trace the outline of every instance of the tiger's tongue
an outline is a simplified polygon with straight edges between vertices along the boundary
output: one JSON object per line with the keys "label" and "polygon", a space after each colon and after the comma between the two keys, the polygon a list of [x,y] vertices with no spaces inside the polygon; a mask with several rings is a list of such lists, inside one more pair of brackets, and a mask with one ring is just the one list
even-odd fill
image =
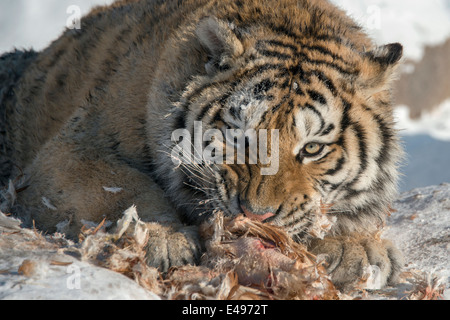
{"label": "tiger's tongue", "polygon": [[271,212],[265,213],[267,214],[261,215],[255,214],[246,209],[244,206],[241,206],[242,210],[243,210],[246,217],[250,219],[258,221],[263,222],[268,219],[274,216],[275,215]]}

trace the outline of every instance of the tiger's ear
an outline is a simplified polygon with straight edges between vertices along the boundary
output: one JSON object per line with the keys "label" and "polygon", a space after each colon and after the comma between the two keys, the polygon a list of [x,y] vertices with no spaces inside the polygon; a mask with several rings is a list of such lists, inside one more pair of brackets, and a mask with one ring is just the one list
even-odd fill
{"label": "tiger's ear", "polygon": [[239,56],[243,53],[244,49],[241,41],[237,38],[230,25],[226,22],[213,17],[207,17],[202,19],[197,26],[196,34],[201,44],[208,52],[210,56],[210,60],[205,66],[207,73],[212,73],[216,70],[222,68],[226,68],[231,61],[230,60]]}
{"label": "tiger's ear", "polygon": [[388,89],[395,77],[395,73],[403,54],[403,46],[397,42],[379,47],[371,51],[364,53],[364,61],[361,70],[361,77],[359,83],[360,88],[366,91],[368,95],[371,95],[382,91]]}

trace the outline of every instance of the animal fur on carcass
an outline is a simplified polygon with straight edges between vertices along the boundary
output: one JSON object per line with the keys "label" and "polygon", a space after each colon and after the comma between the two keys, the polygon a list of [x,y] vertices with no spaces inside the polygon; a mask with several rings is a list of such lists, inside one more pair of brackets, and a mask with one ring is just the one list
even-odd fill
{"label": "animal fur on carcass", "polygon": [[235,218],[227,218],[218,212],[212,222],[204,224],[201,229],[202,236],[207,239],[206,244],[206,253],[203,257],[202,265],[223,273],[232,271],[236,273],[239,284],[243,286],[256,288],[265,293],[267,298],[282,299],[337,299],[337,293],[321,263],[317,261],[315,256],[309,253],[304,245],[294,242],[281,228],[249,219],[243,216],[239,216]]}
{"label": "animal fur on carcass", "polygon": [[139,283],[166,299],[339,299],[339,294],[332,284],[322,265],[312,254],[308,253],[304,245],[296,243],[281,229],[275,226],[252,220],[243,216],[232,218],[225,217],[219,212],[215,214],[214,218],[200,227],[200,232],[206,244],[206,251],[199,266],[188,266],[172,268],[167,274],[162,275],[155,269],[148,267],[145,263],[146,224],[138,219],[136,208],[132,207],[125,212],[124,216],[118,223],[117,233],[113,236],[96,231],[83,240],[84,259],[122,273],[133,278]]}

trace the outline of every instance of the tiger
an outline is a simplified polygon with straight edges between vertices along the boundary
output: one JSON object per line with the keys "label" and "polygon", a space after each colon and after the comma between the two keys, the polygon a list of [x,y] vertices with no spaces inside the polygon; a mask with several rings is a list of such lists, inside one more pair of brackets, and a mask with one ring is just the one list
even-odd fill
{"label": "tiger", "polygon": [[[402,44],[395,43],[379,46],[341,9],[326,0],[127,0],[96,8],[81,19],[81,29],[69,28],[43,51],[16,51],[2,55],[1,135],[3,172],[2,211],[8,210],[23,221],[23,225],[50,233],[59,232],[76,241],[85,222],[117,221],[124,210],[135,204],[142,220],[148,225],[147,263],[163,272],[174,266],[198,264],[205,247],[198,227],[219,211],[231,217],[243,214],[249,218],[281,227],[314,254],[325,259],[327,271],[335,285],[341,288],[357,283],[370,266],[378,267],[380,287],[396,283],[403,265],[402,254],[391,241],[379,238],[397,191],[398,169],[402,159],[402,148],[395,128],[391,87],[402,59]],[[266,147],[272,162],[249,162],[250,135],[244,137],[245,161],[210,162],[177,158],[175,130],[184,130],[194,136],[200,123],[203,131],[226,132],[230,130],[269,132],[268,139],[278,137],[277,147]],[[313,236],[310,231],[323,209],[334,222],[325,237]],[[215,155],[227,142],[212,139]],[[262,173],[276,161],[277,165],[271,174]],[[196,141],[184,140],[194,151]],[[229,144],[238,149],[236,135]]]}

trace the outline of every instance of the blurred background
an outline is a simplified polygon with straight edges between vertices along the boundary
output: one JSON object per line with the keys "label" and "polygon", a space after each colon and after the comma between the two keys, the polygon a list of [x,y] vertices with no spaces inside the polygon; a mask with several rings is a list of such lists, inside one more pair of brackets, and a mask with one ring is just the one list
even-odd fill
{"label": "blurred background", "polygon": [[[378,44],[401,42],[405,48],[405,63],[402,68],[400,78],[395,89],[397,126],[401,133],[407,155],[406,163],[401,169],[403,175],[400,187],[403,192],[414,188],[450,182],[450,0],[331,0],[345,10],[362,25]],[[112,3],[114,0],[0,0],[0,54],[15,48],[41,50],[49,45],[51,41],[58,37],[67,26],[76,26],[76,17],[86,14],[94,6]]]}

